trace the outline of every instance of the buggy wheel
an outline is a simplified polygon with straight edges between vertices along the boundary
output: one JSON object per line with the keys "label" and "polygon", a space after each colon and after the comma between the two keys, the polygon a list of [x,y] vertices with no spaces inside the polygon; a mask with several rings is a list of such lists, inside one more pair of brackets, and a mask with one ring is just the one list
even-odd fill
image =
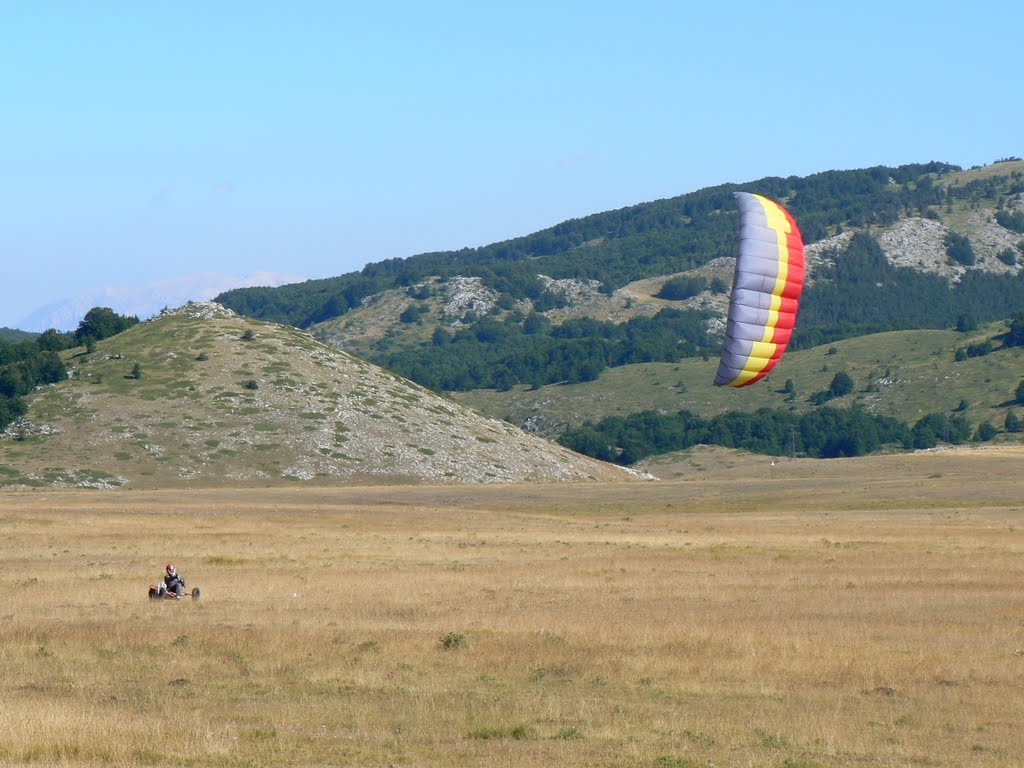
{"label": "buggy wheel", "polygon": [[200,595],[200,588],[196,587],[192,589],[191,595],[194,600],[199,599]]}

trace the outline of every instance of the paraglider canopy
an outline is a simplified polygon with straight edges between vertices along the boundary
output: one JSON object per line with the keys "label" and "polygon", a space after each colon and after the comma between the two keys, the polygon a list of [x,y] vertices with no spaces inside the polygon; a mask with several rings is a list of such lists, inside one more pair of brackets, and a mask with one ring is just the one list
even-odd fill
{"label": "paraglider canopy", "polygon": [[788,344],[795,321],[805,270],[802,238],[795,221],[785,208],[764,196],[737,191],[735,195],[739,208],[739,247],[723,348],[714,384],[742,387],[753,383],[764,377],[780,359]]}

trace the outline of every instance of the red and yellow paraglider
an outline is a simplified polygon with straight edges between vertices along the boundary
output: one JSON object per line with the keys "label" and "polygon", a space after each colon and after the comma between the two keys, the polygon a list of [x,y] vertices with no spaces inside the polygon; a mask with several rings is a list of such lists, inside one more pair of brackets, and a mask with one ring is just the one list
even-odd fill
{"label": "red and yellow paraglider", "polygon": [[776,364],[786,349],[796,317],[799,297],[803,286],[805,266],[802,239],[795,221],[785,208],[767,197],[738,191],[735,195],[739,208],[739,247],[724,344],[715,384],[742,387],[753,383],[764,377]]}

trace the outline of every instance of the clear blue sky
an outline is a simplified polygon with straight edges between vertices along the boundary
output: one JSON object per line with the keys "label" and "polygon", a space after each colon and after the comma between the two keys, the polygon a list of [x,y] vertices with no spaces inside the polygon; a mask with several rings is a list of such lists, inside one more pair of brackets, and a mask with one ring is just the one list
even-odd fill
{"label": "clear blue sky", "polygon": [[0,325],[12,325],[39,306],[102,286],[135,284],[209,271],[240,275],[261,270],[319,277],[338,275],[381,259],[484,244],[530,233],[573,217],[689,192],[709,185],[829,170],[941,160],[966,167],[1024,153],[1020,0],[832,3],[551,0],[544,2],[308,2],[152,0],[0,0]]}

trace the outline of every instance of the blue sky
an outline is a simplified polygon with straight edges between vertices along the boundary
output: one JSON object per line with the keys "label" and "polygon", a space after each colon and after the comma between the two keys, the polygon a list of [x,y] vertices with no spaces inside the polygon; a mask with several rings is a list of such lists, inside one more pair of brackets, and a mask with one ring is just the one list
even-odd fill
{"label": "blue sky", "polygon": [[1020,1],[968,2],[600,2],[308,2],[0,0],[0,260],[0,325],[13,325],[39,306],[105,286],[147,283],[202,272],[242,275],[263,270],[315,278],[337,275],[382,259],[485,244],[533,232],[560,221],[723,183],[876,165],[941,160],[966,167],[1024,153],[1024,104],[1018,34],[1024,20]]}

